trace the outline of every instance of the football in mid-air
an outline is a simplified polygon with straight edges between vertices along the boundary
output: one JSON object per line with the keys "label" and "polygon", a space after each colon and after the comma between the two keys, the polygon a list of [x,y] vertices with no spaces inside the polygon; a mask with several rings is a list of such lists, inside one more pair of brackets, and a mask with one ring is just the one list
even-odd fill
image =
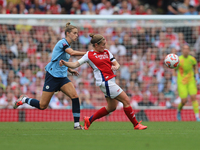
{"label": "football in mid-air", "polygon": [[164,62],[165,64],[168,68],[173,69],[177,67],[178,67],[179,63],[179,57],[175,54],[168,54],[165,58]]}

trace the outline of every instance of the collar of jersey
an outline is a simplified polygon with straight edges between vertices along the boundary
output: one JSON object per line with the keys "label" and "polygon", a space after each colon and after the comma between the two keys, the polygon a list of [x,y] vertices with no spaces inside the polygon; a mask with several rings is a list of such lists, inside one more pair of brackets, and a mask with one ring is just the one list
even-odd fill
{"label": "collar of jersey", "polygon": [[63,39],[67,42],[68,46],[70,46],[70,45],[66,39],[64,37]]}

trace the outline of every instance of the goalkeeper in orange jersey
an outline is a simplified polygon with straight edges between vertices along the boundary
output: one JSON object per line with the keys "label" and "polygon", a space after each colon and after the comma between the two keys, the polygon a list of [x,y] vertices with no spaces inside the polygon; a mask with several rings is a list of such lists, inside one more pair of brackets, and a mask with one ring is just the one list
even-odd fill
{"label": "goalkeeper in orange jersey", "polygon": [[[200,121],[199,116],[199,106],[198,102],[196,98],[197,90],[197,88],[196,83],[197,85],[200,81],[198,72],[198,68],[196,59],[193,56],[189,55],[190,51],[190,47],[187,45],[183,45],[182,50],[182,54],[179,58],[180,62],[178,67],[174,70],[173,75],[172,82],[176,82],[176,74],[177,76],[177,80],[178,92],[181,99],[181,102],[178,106],[177,118],[180,122],[181,120],[181,111],[183,107],[186,104],[187,100],[189,94],[192,102],[193,108],[195,115],[197,121]],[[195,80],[196,78],[196,82]]]}

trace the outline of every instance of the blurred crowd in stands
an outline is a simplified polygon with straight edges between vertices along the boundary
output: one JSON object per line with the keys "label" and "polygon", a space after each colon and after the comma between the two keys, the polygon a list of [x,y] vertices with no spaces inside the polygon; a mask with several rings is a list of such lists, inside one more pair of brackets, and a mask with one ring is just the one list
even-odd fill
{"label": "blurred crowd in stands", "polygon": [[199,0],[142,0],[88,0],[0,0],[0,14],[83,14],[92,15],[96,14],[103,15],[111,15],[115,14],[126,15],[141,15],[162,14],[172,14],[177,15],[175,14],[195,15],[199,14],[200,9],[199,4]]}
{"label": "blurred crowd in stands", "polygon": [[[161,106],[169,108],[175,108],[180,101],[177,91],[176,83],[172,79],[172,70],[167,68],[163,63],[165,56],[170,53],[175,53],[181,56],[181,46],[188,43],[191,47],[191,53],[200,63],[200,28],[191,26],[179,27],[157,27],[153,28],[135,27],[98,27],[84,26],[79,29],[79,40],[71,46],[76,50],[85,51],[91,50],[89,33],[99,33],[105,36],[107,40],[107,47],[115,57],[121,66],[120,70],[116,72],[116,82],[128,95],[131,101],[131,105],[135,108],[139,106]],[[59,31],[47,26],[34,26],[17,24],[13,25],[0,24],[0,108],[12,108],[13,104],[22,93],[40,100],[43,87],[45,72],[45,67],[51,58],[51,53],[57,41],[64,37],[64,32],[61,27]],[[2,13],[9,14],[13,12],[23,14],[88,14],[116,14],[116,9],[118,14],[156,14],[156,8],[152,6],[156,5],[164,12],[162,5],[163,1],[152,1],[147,10],[145,5],[140,5],[137,0],[120,1],[116,0],[111,1],[103,0],[101,1],[97,0],[69,1],[71,0],[60,1],[52,0],[48,1],[40,0],[11,0],[5,1],[0,0],[0,5]],[[92,69],[86,64],[77,69],[80,75],[76,77],[69,75],[69,78],[75,86],[81,102],[81,108],[91,109],[100,106],[105,105],[106,101],[104,96],[98,87],[95,87]],[[166,10],[166,14],[189,14],[191,7],[198,14],[199,1],[191,0],[185,0],[182,2],[175,0],[170,2]],[[71,100],[61,92],[57,92],[52,98],[49,107],[53,109],[66,109],[71,108]],[[72,57],[70,61],[75,61],[79,58]],[[200,93],[200,85],[198,85],[198,98]],[[118,108],[122,108],[122,104],[119,103]],[[31,108],[30,106],[24,105],[25,108]],[[189,101],[187,105],[192,105]],[[148,3],[146,0],[142,2]]]}

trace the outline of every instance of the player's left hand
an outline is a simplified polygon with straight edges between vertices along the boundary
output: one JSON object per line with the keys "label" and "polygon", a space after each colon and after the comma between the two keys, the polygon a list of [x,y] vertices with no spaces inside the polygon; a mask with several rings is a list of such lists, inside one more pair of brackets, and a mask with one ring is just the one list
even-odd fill
{"label": "player's left hand", "polygon": [[78,76],[79,74],[76,70],[70,69],[67,70],[73,75]]}
{"label": "player's left hand", "polygon": [[111,70],[115,71],[119,69],[118,68],[117,66],[113,66],[112,65]]}

